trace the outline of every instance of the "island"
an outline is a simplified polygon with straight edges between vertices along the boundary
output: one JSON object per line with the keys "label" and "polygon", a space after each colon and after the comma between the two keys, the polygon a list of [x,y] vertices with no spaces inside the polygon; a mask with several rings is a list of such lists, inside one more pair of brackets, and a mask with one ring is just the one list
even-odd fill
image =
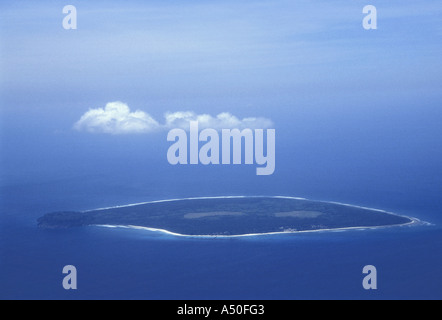
{"label": "island", "polygon": [[330,230],[386,227],[412,224],[414,219],[379,210],[342,204],[287,197],[214,197],[159,201],[80,212],[74,212],[68,211],[49,213],[38,219],[38,225],[43,228],[65,228],[89,226],[126,227],[139,228],[184,236],[238,236]]}

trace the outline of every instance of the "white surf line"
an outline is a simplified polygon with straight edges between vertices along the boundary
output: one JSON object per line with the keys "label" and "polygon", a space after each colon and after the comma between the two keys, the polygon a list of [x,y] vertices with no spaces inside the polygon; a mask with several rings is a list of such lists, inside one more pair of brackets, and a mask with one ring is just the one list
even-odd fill
{"label": "white surf line", "polygon": [[231,199],[254,198],[274,198],[316,202],[328,204],[333,204],[379,212],[409,219],[411,222],[400,224],[380,226],[367,226],[347,227],[309,230],[295,231],[287,231],[263,233],[259,233],[236,235],[188,235],[176,233],[168,230],[162,229],[139,226],[127,225],[93,225],[93,226],[113,228],[124,228],[142,230],[165,233],[166,234],[180,237],[213,238],[225,238],[246,237],[271,235],[292,234],[301,233],[324,232],[370,229],[377,229],[417,225],[432,225],[417,218],[397,214],[383,210],[337,202],[314,200],[299,197],[283,196],[213,196],[211,197],[197,197],[173,199],[159,200],[109,207],[83,211],[84,212],[88,212],[113,209],[137,206],[149,204],[170,202],[192,200],[217,199]]}
{"label": "white surf line", "polygon": [[[220,199],[253,198],[263,198],[266,196],[217,196],[213,197],[201,197],[181,198],[173,199],[157,200],[145,202],[136,203],[124,205],[115,206],[99,208],[95,209],[82,211],[83,213],[88,212],[105,210],[123,208],[128,207],[132,207],[142,205],[158,203],[172,202],[179,201],[194,200],[215,199]],[[267,197],[270,198],[272,197]]]}
{"label": "white surf line", "polygon": [[248,237],[267,236],[276,235],[299,234],[306,233],[335,232],[353,230],[380,229],[398,227],[410,225],[421,221],[417,219],[412,221],[409,223],[398,225],[372,226],[368,226],[346,227],[338,228],[318,229],[312,230],[290,231],[271,232],[265,233],[257,233],[234,235],[190,235],[182,234],[163,229],[139,226],[127,225],[91,225],[96,227],[115,228],[131,229],[136,230],[140,230],[163,233],[169,235],[178,237],[195,238],[241,238]]}
{"label": "white surf line", "polygon": [[390,212],[384,210],[355,205],[344,203],[329,201],[313,200],[305,198],[298,197],[284,196],[212,196],[210,197],[201,197],[181,198],[173,199],[157,200],[145,202],[136,203],[124,205],[114,206],[82,211],[83,212],[88,212],[105,210],[114,209],[144,205],[148,204],[161,203],[180,201],[195,200],[221,199],[231,199],[254,198],[269,198],[288,199],[304,201],[309,201],[328,204],[333,204],[362,209],[367,210],[380,212],[391,215],[407,218],[411,220],[420,220],[415,218]]}
{"label": "white surf line", "polygon": [[[431,225],[431,223],[426,222],[416,218],[404,215],[400,215],[395,213],[380,209],[373,208],[362,206],[355,205],[344,203],[331,201],[311,200],[303,198],[292,197],[288,196],[275,196],[272,198],[293,199],[298,200],[311,201],[320,203],[331,204],[339,205],[353,208],[357,208],[365,210],[374,211],[379,212],[398,217],[406,218],[412,221],[403,224],[389,225],[384,227],[387,227],[404,226],[416,224],[429,225]],[[383,226],[378,226],[381,227]],[[337,229],[332,229],[335,230]]]}

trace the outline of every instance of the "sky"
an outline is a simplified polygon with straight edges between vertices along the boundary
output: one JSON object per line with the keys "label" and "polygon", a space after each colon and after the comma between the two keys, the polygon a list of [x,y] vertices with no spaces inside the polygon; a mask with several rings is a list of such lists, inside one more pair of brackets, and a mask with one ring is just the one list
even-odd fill
{"label": "sky", "polygon": [[[67,172],[82,171],[87,175],[101,168],[106,174],[130,171],[124,164],[163,163],[167,146],[164,131],[147,130],[145,124],[155,127],[167,125],[167,115],[188,114],[192,119],[207,115],[212,124],[219,125],[219,115],[228,115],[228,121],[238,123],[250,118],[272,124],[277,131],[279,177],[308,177],[330,169],[327,163],[339,164],[336,175],[352,172],[371,163],[371,175],[381,164],[393,168],[403,159],[410,160],[400,168],[436,168],[441,154],[440,143],[442,64],[442,7],[439,1],[357,1],[258,0],[236,1],[58,1],[1,1],[0,9],[0,113],[2,160],[1,181],[5,186],[13,182],[61,176]],[[103,112],[117,102],[119,115],[144,121],[140,130],[95,129],[90,112]],[[378,13],[378,30],[362,29],[363,6],[376,5]],[[64,30],[62,8],[68,4],[77,6],[78,30]],[[359,163],[359,167],[347,168],[347,163]],[[354,184],[364,177],[354,177]]]}
{"label": "sky", "polygon": [[181,102],[187,107],[195,105],[195,95],[203,100],[201,108],[213,108],[217,111],[230,111],[206,102],[207,97],[227,96],[231,97],[263,93],[305,98],[319,91],[328,93],[356,92],[367,99],[371,91],[386,91],[394,83],[394,90],[432,93],[440,83],[440,67],[441,7],[439,1],[427,1],[417,4],[413,1],[375,1],[379,16],[379,30],[366,32],[361,26],[365,1],[262,1],[93,1],[74,1],[78,11],[78,30],[66,31],[61,26],[63,1],[6,1],[1,3],[2,79],[1,86],[4,92],[25,92],[29,95],[71,96],[71,100],[80,100],[81,96],[97,93],[100,103],[94,101],[78,109],[103,107],[107,102],[122,100],[131,103],[130,97],[145,95],[134,107],[162,112],[162,100],[174,99],[176,104],[189,97],[189,103]]}

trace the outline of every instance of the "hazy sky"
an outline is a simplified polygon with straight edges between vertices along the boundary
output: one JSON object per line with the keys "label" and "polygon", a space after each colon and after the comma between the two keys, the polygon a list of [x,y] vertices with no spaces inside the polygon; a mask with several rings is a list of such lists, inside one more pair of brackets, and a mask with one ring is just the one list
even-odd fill
{"label": "hazy sky", "polygon": [[[0,5],[1,37],[1,87],[8,97],[24,91],[36,98],[40,95],[51,95],[52,99],[70,95],[71,101],[90,94],[98,97],[82,108],[103,107],[106,102],[121,100],[126,102],[137,101],[137,108],[163,111],[160,101],[170,99],[182,100],[208,97],[262,94],[267,96],[282,95],[302,98],[312,92],[334,93],[378,91],[434,92],[440,87],[441,79],[442,28],[441,24],[442,8],[439,1],[370,1],[378,8],[378,31],[367,31],[362,28],[362,9],[368,1],[264,1],[80,1],[68,2],[78,8],[78,30],[68,31],[62,29],[62,8],[66,3],[59,1],[3,1]],[[210,100],[206,100],[206,108],[211,108]],[[226,106],[225,111],[239,106]],[[102,101],[101,105],[95,105],[95,101]]]}
{"label": "hazy sky", "polygon": [[[163,135],[122,141],[112,137],[76,132],[74,125],[90,109],[104,108],[109,102],[122,101],[134,111],[141,110],[161,122],[166,112],[190,111],[214,116],[227,111],[238,118],[260,117],[272,120],[278,133],[279,159],[290,161],[293,150],[307,150],[296,164],[297,171],[290,173],[292,167],[278,164],[279,172],[287,177],[305,172],[308,164],[311,170],[333,160],[343,164],[363,159],[373,163],[387,161],[392,167],[406,154],[435,164],[440,153],[440,130],[442,91],[442,6],[439,0],[416,1],[406,0],[383,1],[341,0],[332,1],[282,0],[214,1],[15,1],[0,2],[0,98],[3,156],[8,158],[3,167],[9,173],[43,172],[41,166],[51,163],[70,168],[86,154],[84,166],[95,158],[104,163],[117,142],[126,147],[114,157],[139,157],[150,144],[168,148]],[[378,12],[378,30],[369,31],[362,29],[363,7],[369,4],[376,5]],[[78,30],[64,30],[62,8],[68,4],[76,5],[78,13]],[[161,151],[158,157],[163,160],[165,152]],[[372,154],[383,155],[374,160]]]}

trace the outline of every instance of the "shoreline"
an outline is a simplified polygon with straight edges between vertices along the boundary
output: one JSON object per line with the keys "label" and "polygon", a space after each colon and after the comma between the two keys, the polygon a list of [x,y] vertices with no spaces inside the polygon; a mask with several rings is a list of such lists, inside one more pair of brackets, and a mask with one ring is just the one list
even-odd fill
{"label": "shoreline", "polygon": [[309,201],[328,204],[333,204],[362,209],[373,211],[381,212],[387,214],[410,219],[413,220],[414,218],[407,216],[398,214],[384,210],[380,209],[361,206],[338,202],[331,201],[313,200],[305,198],[300,197],[282,196],[213,196],[209,197],[198,197],[182,198],[172,199],[156,200],[131,204],[114,206],[81,211],[83,213],[105,210],[122,208],[131,207],[149,204],[170,202],[183,201],[194,200],[217,199],[233,199],[256,198],[264,198],[285,199],[289,199],[303,201]]}
{"label": "shoreline", "polygon": [[91,226],[111,228],[121,228],[137,230],[143,230],[153,232],[159,232],[164,234],[178,237],[201,238],[235,238],[252,237],[276,235],[295,234],[319,232],[328,232],[353,230],[376,229],[398,227],[418,225],[423,225],[428,224],[419,219],[412,217],[401,215],[384,210],[336,202],[313,200],[298,197],[282,196],[216,196],[214,197],[196,197],[177,199],[158,200],[125,205],[115,206],[84,211],[82,212],[88,212],[113,209],[137,206],[148,204],[192,200],[217,199],[230,199],[253,198],[265,198],[288,199],[307,201],[312,201],[322,203],[333,204],[368,210],[380,212],[387,214],[409,219],[410,221],[406,223],[394,225],[374,226],[363,226],[351,227],[333,228],[297,231],[283,231],[263,233],[257,233],[233,235],[192,235],[182,234],[163,229],[132,225],[91,225]]}
{"label": "shoreline", "polygon": [[397,216],[411,219],[410,217],[397,214],[380,209],[372,208],[361,206],[338,202],[328,201],[314,200],[301,197],[281,196],[208,196],[206,197],[199,197],[181,198],[171,199],[155,200],[144,202],[113,206],[81,211],[82,213],[97,211],[105,210],[122,208],[131,207],[149,204],[170,202],[183,201],[193,200],[222,199],[233,199],[256,198],[265,198],[284,199],[288,199],[304,201],[309,201],[329,204],[333,204],[363,209],[385,213]]}
{"label": "shoreline", "polygon": [[304,233],[332,232],[339,231],[360,230],[373,229],[381,229],[397,227],[401,227],[417,225],[425,225],[426,223],[416,218],[409,218],[411,221],[407,223],[396,225],[374,226],[369,226],[347,227],[339,228],[317,229],[312,230],[292,231],[282,231],[278,232],[258,233],[245,234],[233,235],[192,235],[182,234],[163,229],[153,228],[141,226],[127,225],[89,225],[94,227],[113,228],[129,229],[136,230],[142,230],[152,232],[157,232],[177,237],[196,238],[235,238],[256,237],[276,235],[301,234]]}

